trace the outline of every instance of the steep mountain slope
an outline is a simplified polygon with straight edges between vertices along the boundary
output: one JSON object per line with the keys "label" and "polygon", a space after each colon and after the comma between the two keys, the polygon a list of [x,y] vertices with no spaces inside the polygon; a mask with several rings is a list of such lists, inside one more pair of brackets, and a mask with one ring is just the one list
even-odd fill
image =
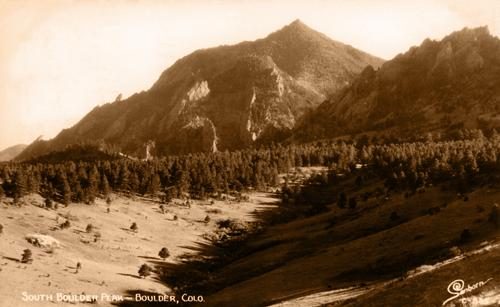
{"label": "steep mountain slope", "polygon": [[409,136],[425,132],[447,132],[462,128],[478,128],[489,129],[500,126],[500,40],[490,34],[486,27],[466,29],[451,34],[440,41],[425,40],[419,47],[413,47],[408,51],[383,64],[379,70],[369,67],[364,70],[351,86],[331,98],[303,120],[296,133],[302,138],[338,136],[343,134],[367,132],[371,130],[388,132],[400,136]]}
{"label": "steep mountain slope", "polygon": [[23,150],[29,145],[19,144],[7,148],[1,151],[0,152],[0,162],[5,161],[9,161],[13,159],[23,151]]}
{"label": "steep mountain slope", "polygon": [[48,142],[38,142],[26,150],[20,158],[25,159],[55,149],[60,149],[69,144],[89,140],[100,140],[116,146],[124,153],[139,156],[144,154],[144,144],[150,140],[155,142],[156,154],[179,153],[243,148],[257,142],[278,141],[287,135],[306,111],[316,107],[330,95],[348,84],[368,65],[379,66],[381,60],[331,39],[311,29],[298,20],[265,38],[252,42],[244,42],[237,45],[199,50],[179,60],[162,74],[150,90],[136,94],[124,100],[97,107],[72,128],[64,130],[54,139]]}
{"label": "steep mountain slope", "polygon": [[[469,284],[498,276],[498,266],[500,234],[498,227],[489,221],[489,215],[500,194],[499,186],[482,187],[468,194],[467,201],[457,196],[457,192],[444,187],[449,184],[426,187],[425,191],[411,195],[403,191],[391,192],[390,197],[378,196],[371,191],[383,191],[384,181],[371,177],[368,172],[362,171],[347,179],[316,189],[314,194],[326,200],[329,193],[334,195],[341,189],[348,195],[372,195],[362,201],[358,201],[355,208],[343,209],[332,203],[325,212],[311,216],[301,216],[288,222],[268,226],[248,240],[236,240],[234,245],[220,244],[222,257],[221,265],[209,264],[205,267],[195,262],[172,269],[168,268],[165,276],[172,276],[171,281],[186,292],[203,293],[207,306],[301,306],[325,306],[328,302],[337,307],[346,299],[355,298],[350,306],[439,306],[449,296],[445,289],[449,283],[458,278],[465,278]],[[450,266],[475,275],[453,273],[443,274],[447,269],[443,264],[457,260],[457,253],[468,260]],[[468,257],[487,245],[497,248],[482,250],[481,272],[468,265],[476,263],[476,258]],[[361,186],[356,186],[355,178],[362,174],[365,180]],[[406,285],[421,280],[419,291]],[[466,230],[474,235],[464,241],[462,233]],[[288,214],[280,204],[281,213],[276,215],[282,219]],[[500,288],[500,281],[491,281],[497,292]],[[323,298],[315,302],[306,298],[310,295]],[[295,210],[306,204],[294,202],[292,206]],[[416,277],[425,270],[429,274]],[[372,294],[376,297],[377,303],[373,303]],[[395,300],[384,297],[386,293]],[[212,255],[208,252],[205,259]]]}

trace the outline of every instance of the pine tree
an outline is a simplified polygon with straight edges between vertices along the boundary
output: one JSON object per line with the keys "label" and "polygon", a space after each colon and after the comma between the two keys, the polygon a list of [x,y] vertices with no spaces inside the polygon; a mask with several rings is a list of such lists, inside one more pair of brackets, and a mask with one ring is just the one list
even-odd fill
{"label": "pine tree", "polygon": [[32,256],[32,251],[29,249],[25,249],[23,252],[22,258],[21,261],[23,263],[31,263],[33,261]]}
{"label": "pine tree", "polygon": [[48,197],[46,197],[44,202],[45,204],[45,208],[50,209],[54,208],[53,207],[53,203],[52,200]]}
{"label": "pine tree", "polygon": [[104,196],[109,198],[108,195],[109,195],[111,191],[107,177],[105,174],[103,174],[101,179],[101,183],[100,188],[101,192]]}
{"label": "pine tree", "polygon": [[27,194],[27,179],[25,174],[23,170],[21,168],[16,171],[13,183],[13,194],[14,198],[16,201],[18,200]]}
{"label": "pine tree", "polygon": [[165,261],[165,259],[169,257],[170,255],[170,254],[167,248],[165,247],[163,247],[160,251],[158,255]]}
{"label": "pine tree", "polygon": [[130,173],[128,168],[126,164],[123,164],[120,170],[118,182],[119,189],[123,191],[124,192],[129,192],[130,190],[129,181],[130,177]]}
{"label": "pine tree", "polygon": [[149,185],[148,189],[148,193],[152,195],[155,195],[160,189],[160,178],[158,174],[155,174],[152,178]]}
{"label": "pine tree", "polygon": [[345,193],[346,192],[341,192],[339,198],[338,203],[338,207],[342,208],[346,208],[345,207],[347,203],[347,197]]}
{"label": "pine tree", "polygon": [[66,205],[67,205],[71,202],[72,194],[71,190],[66,174],[64,170],[59,170],[57,175],[56,177],[57,185],[57,189],[59,192],[61,196],[61,202]]}
{"label": "pine tree", "polygon": [[148,277],[151,273],[152,270],[151,267],[146,264],[142,264],[138,272],[139,276],[143,278]]}
{"label": "pine tree", "polygon": [[73,185],[74,192],[73,196],[73,200],[77,202],[87,202],[87,198],[85,193],[79,181],[76,181]]}
{"label": "pine tree", "polygon": [[351,209],[355,209],[357,205],[357,202],[355,197],[351,197],[350,199],[349,197],[349,208]]}
{"label": "pine tree", "polygon": [[500,224],[499,208],[498,204],[494,204],[491,209],[488,219],[488,221],[492,223],[495,227],[498,227]]}
{"label": "pine tree", "polygon": [[27,177],[27,191],[29,192],[38,193],[40,189],[40,183],[41,179],[39,174],[38,171],[37,171],[33,169],[29,169],[28,171],[30,175],[28,176]]}
{"label": "pine tree", "polygon": [[135,193],[139,192],[140,182],[138,174],[135,171],[131,174],[129,182],[129,188],[130,192],[134,192]]}
{"label": "pine tree", "polygon": [[94,203],[96,197],[99,189],[99,173],[96,166],[94,165],[89,173],[88,180],[87,196],[88,200],[90,203]]}
{"label": "pine tree", "polygon": [[71,224],[69,220],[66,220],[65,222],[60,225],[61,230],[62,229],[65,229],[71,227]]}

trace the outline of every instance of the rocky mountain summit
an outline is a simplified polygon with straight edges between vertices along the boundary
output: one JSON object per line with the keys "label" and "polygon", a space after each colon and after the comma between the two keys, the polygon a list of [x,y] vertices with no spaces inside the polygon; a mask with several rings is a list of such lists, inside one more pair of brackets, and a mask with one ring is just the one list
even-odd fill
{"label": "rocky mountain summit", "polygon": [[430,133],[437,135],[463,129],[475,129],[480,128],[485,131],[500,127],[500,40],[490,34],[486,26],[454,32],[439,41],[427,39],[418,47],[412,47],[406,52],[385,63],[378,69],[367,67],[351,85],[329,99],[303,120],[296,130],[297,135],[304,139],[322,138],[349,134],[379,132],[389,133],[400,137]]}
{"label": "rocky mountain summit", "polygon": [[154,142],[154,155],[162,155],[204,151],[229,150],[243,148],[262,143],[279,141],[289,136],[301,116],[350,83],[368,65],[378,68],[382,60],[331,39],[297,20],[263,39],[233,45],[199,50],[181,59],[162,73],[156,83],[149,90],[95,108],[73,127],[64,130],[52,140],[35,142],[21,154],[20,159],[26,159],[55,150],[60,150],[71,144],[93,141],[116,147],[118,151],[138,157],[145,157],[145,145]]}

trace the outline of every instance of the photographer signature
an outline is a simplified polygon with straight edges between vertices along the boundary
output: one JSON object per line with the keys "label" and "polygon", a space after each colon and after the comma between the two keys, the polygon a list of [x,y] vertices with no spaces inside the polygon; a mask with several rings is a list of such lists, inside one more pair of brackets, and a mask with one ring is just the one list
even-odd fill
{"label": "photographer signature", "polygon": [[467,285],[466,289],[464,280],[458,279],[453,281],[448,285],[447,289],[448,293],[452,294],[453,296],[444,301],[442,305],[443,306],[455,299],[465,294],[473,291],[485,285],[494,278],[490,278],[485,281],[481,281],[471,285]]}

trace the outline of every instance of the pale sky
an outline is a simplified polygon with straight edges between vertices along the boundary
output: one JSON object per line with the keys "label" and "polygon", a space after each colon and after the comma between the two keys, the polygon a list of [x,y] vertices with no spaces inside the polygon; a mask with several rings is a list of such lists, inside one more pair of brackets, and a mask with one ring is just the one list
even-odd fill
{"label": "pale sky", "polygon": [[309,0],[298,1],[288,0],[193,0],[189,1],[119,0],[0,0],[0,149],[19,143],[29,143],[42,134],[45,139],[54,137],[62,129],[73,125],[94,107],[113,100],[121,92],[125,98],[135,93],[150,88],[162,72],[179,58],[198,49],[262,38],[296,19],[336,40],[340,41],[387,60],[428,38],[439,39],[453,31],[487,24],[492,34],[498,35],[500,28],[500,0]]}

